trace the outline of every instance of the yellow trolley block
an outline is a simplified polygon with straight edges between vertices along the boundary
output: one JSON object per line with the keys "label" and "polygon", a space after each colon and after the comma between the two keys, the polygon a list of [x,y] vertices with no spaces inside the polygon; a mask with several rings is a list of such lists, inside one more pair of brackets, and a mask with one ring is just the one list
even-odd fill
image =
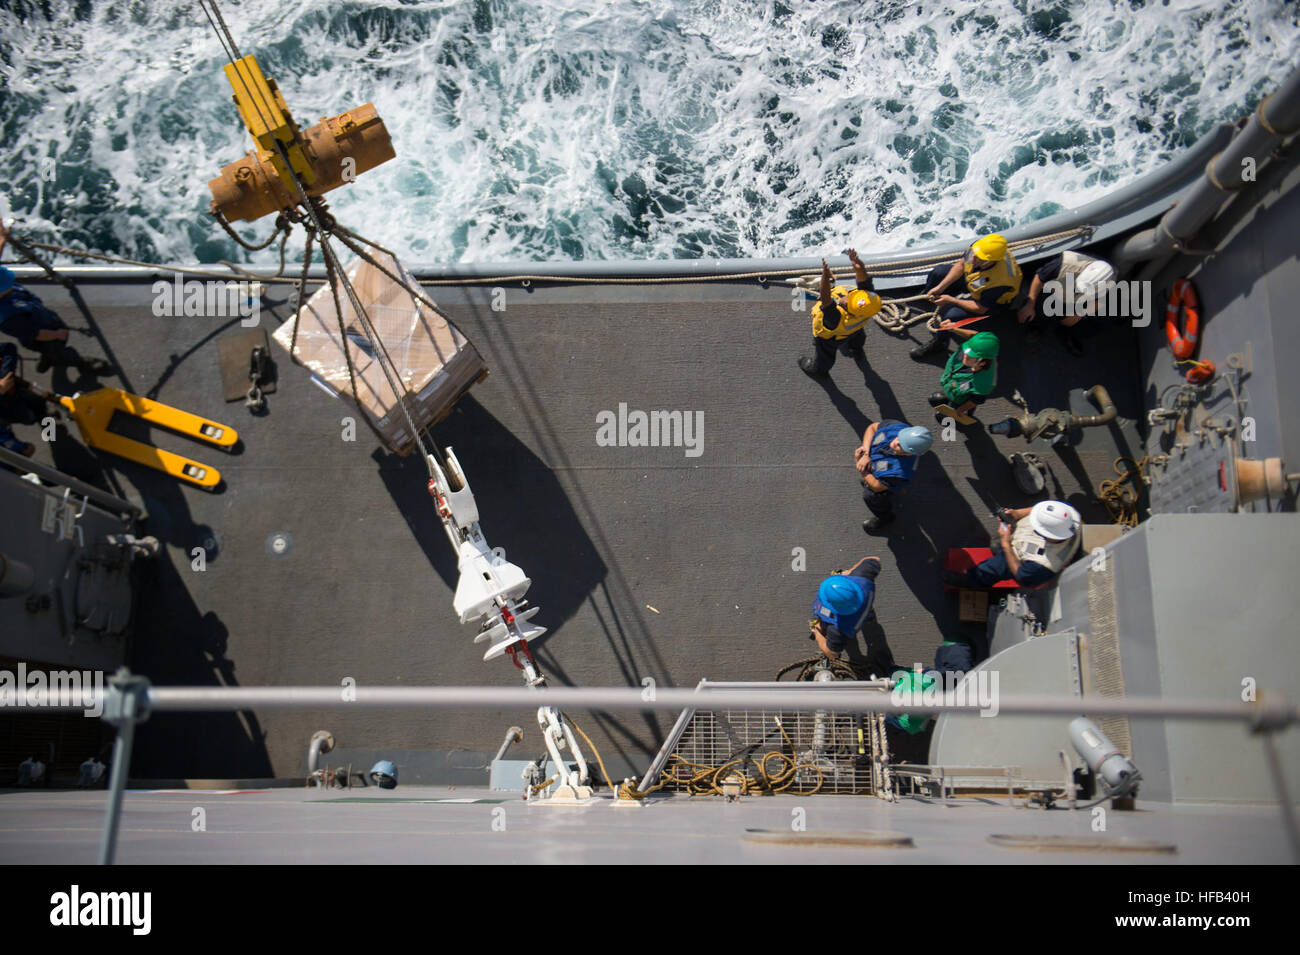
{"label": "yellow trolley block", "polygon": [[115,412],[121,412],[221,448],[230,448],[239,440],[235,429],[153,400],[113,388],[101,388],[75,397],[59,396],[59,402],[70,414],[77,425],[85,443],[94,448],[112,453],[203,488],[213,488],[221,482],[221,474],[217,468],[109,431],[108,426]]}

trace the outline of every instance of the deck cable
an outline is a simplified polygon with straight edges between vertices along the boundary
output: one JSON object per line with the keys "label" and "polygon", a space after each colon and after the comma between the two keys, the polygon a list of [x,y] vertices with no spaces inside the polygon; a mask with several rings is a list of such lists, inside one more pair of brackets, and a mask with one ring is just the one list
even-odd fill
{"label": "deck cable", "polygon": [[780,682],[786,674],[798,669],[799,671],[794,682],[803,682],[812,681],[817,670],[824,668],[829,669],[837,680],[861,681],[869,678],[869,674],[859,671],[852,661],[840,659],[831,660],[823,655],[818,655],[797,661],[784,667],[776,673],[775,680]]}
{"label": "deck cable", "polygon": [[[757,792],[778,793],[794,785],[801,770],[817,773],[817,784],[806,795],[816,794],[825,783],[825,776],[820,768],[811,763],[800,763],[795,755],[794,744],[778,719],[776,724],[790,749],[790,755],[779,751],[766,752],[756,763],[749,753],[740,758],[731,758],[716,766],[692,762],[674,753],[657,783],[642,791],[631,779],[616,786],[610,777],[597,747],[567,712],[562,716],[582,738],[595,756],[606,785],[619,801],[640,801],[669,785],[685,787],[690,795],[725,795],[723,785],[731,778],[738,779],[741,796]],[[782,760],[783,768],[770,770],[767,763],[774,760]],[[684,776],[673,770],[676,765],[686,769]],[[755,777],[750,776],[751,767],[755,772]]]}
{"label": "deck cable", "polygon": [[[632,285],[675,284],[698,284],[727,281],[755,280],[804,275],[807,270],[796,268],[760,271],[730,272],[667,276],[570,276],[540,273],[417,279],[420,286],[471,286],[510,283],[543,282],[572,285],[597,284]],[[28,242],[31,247],[57,254],[118,264],[213,278],[230,278],[229,272],[151,262],[93,252],[83,249],[53,244]],[[952,255],[935,255],[912,259],[899,259],[874,264],[870,271],[874,276],[897,277],[918,273],[924,266],[951,260]],[[1091,234],[1091,227],[1078,227],[1073,229],[1009,242],[1011,250]],[[249,278],[269,284],[297,284],[298,279],[281,275],[253,271],[224,262],[230,269]],[[919,300],[916,296],[905,299],[892,299],[885,302],[909,302]],[[848,277],[839,274],[832,270],[833,278]],[[377,244],[367,241],[371,246],[387,251]]]}

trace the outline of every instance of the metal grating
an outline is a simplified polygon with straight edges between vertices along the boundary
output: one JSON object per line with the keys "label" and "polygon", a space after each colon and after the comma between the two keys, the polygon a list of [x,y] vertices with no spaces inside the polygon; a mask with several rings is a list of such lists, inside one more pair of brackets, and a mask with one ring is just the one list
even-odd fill
{"label": "metal grating", "polygon": [[1163,462],[1154,461],[1147,470],[1151,481],[1149,496],[1151,513],[1229,513],[1236,509],[1235,454],[1230,440],[1212,431],[1205,431],[1198,437],[1189,437],[1170,451]]}
{"label": "metal grating", "polygon": [[885,799],[892,789],[882,714],[839,713],[830,711],[800,712],[773,710],[697,710],[682,734],[664,768],[662,779],[665,789],[698,794],[720,792],[724,780],[739,774],[744,775],[743,792],[751,793],[768,792],[878,795]]}
{"label": "metal grating", "polygon": [[[1126,694],[1118,636],[1118,612],[1115,594],[1114,559],[1111,554],[1100,566],[1091,568],[1088,575],[1088,605],[1091,632],[1087,643],[1088,655],[1089,691],[1105,696],[1121,697]],[[1103,733],[1126,755],[1133,756],[1129,718],[1121,716],[1102,717],[1098,722]]]}

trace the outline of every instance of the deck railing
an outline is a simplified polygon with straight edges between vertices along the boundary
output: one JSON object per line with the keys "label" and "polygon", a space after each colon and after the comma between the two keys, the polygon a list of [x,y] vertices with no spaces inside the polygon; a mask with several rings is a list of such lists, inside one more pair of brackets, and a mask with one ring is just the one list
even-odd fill
{"label": "deck railing", "polygon": [[[112,865],[136,725],[154,712],[375,708],[455,709],[460,710],[551,707],[610,711],[680,711],[702,705],[698,690],[675,687],[624,687],[552,688],[448,686],[398,687],[339,686],[223,687],[157,687],[123,669],[101,690],[63,690],[6,701],[9,711],[93,710],[117,729],[110,775],[108,808],[99,862]],[[1270,696],[1253,703],[1153,697],[1103,697],[999,696],[996,702],[997,715],[1121,715],[1136,719],[1169,719],[1237,722],[1260,738],[1294,855],[1300,862],[1300,833],[1273,735],[1300,720],[1300,708],[1283,698]],[[827,708],[826,695],[816,687],[831,688],[834,684],[806,683],[783,688],[711,688],[706,697],[710,709],[762,708],[809,711]],[[919,703],[897,699],[889,690],[841,689],[833,691],[835,710],[877,713],[978,713],[989,707],[948,697]]]}

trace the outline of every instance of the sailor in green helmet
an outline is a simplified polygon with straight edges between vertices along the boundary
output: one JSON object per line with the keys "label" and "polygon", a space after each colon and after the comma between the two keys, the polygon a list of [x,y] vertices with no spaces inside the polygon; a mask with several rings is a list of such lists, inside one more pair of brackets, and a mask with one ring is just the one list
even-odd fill
{"label": "sailor in green helmet", "polygon": [[[999,339],[991,332],[974,333],[950,356],[940,380],[941,390],[931,395],[928,402],[938,411],[936,417],[941,421],[946,417],[953,417],[959,424],[966,425],[976,423],[971,412],[989,396],[996,384],[996,360],[1000,347]],[[955,329],[952,334],[961,336],[965,329]]]}
{"label": "sailor in green helmet", "polygon": [[[974,668],[973,647],[964,639],[951,641],[945,640],[936,650],[933,667],[922,669],[919,663],[910,670],[895,666],[890,674],[892,697],[895,702],[921,704],[926,702],[927,691],[936,696],[947,688],[953,687]],[[932,717],[922,713],[904,712],[889,715],[886,719],[887,725],[900,729],[911,735],[920,734],[932,724]]]}

